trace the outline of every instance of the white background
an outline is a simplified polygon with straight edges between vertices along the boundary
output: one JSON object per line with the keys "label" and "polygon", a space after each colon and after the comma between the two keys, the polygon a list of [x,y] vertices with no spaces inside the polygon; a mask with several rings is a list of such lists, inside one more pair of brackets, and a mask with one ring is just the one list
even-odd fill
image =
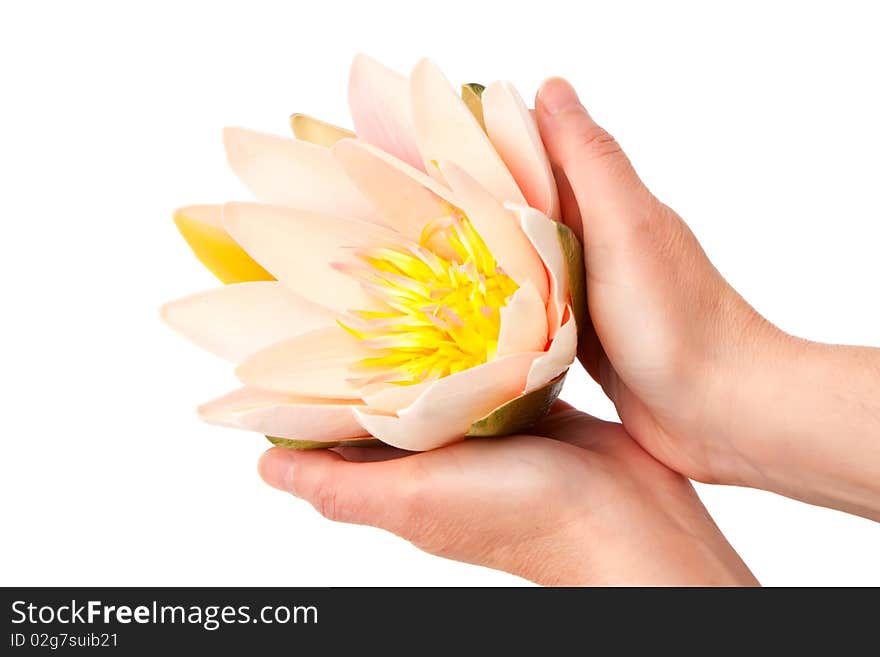
{"label": "white background", "polygon": [[[650,187],[688,220],[718,268],[764,314],[790,332],[819,340],[880,345],[880,210],[878,206],[880,135],[880,22],[870,3],[782,4],[714,3],[444,2],[22,2],[6,0],[0,9],[0,203],[2,214],[2,419],[0,584],[187,585],[497,585],[522,583],[510,575],[436,559],[377,529],[329,524],[307,505],[261,484],[254,463],[267,444],[260,436],[199,424],[192,407],[234,386],[230,367],[189,345],[160,324],[156,310],[162,302],[217,283],[193,258],[172,224],[171,211],[181,205],[247,197],[225,165],[219,129],[233,124],[286,134],[288,114],[300,110],[347,126],[346,83],[350,57],[362,50],[405,72],[422,55],[431,56],[454,82],[511,79],[529,99],[544,76],[569,76],[594,115],[619,138]],[[756,491],[699,485],[700,494],[729,539],[764,584],[880,584],[880,525]],[[571,374],[564,397],[605,418],[615,414],[598,389],[579,372]]]}

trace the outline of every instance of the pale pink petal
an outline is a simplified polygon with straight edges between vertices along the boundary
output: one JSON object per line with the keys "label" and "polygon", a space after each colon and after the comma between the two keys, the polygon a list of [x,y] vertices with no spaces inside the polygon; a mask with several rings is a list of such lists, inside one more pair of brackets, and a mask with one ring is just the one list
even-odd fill
{"label": "pale pink petal", "polygon": [[384,222],[410,240],[418,242],[423,228],[430,221],[450,214],[450,191],[425,173],[363,141],[344,138],[330,149],[352,181],[371,202]]}
{"label": "pale pink petal", "polygon": [[378,217],[369,203],[352,184],[327,148],[304,141],[237,128],[225,128],[224,143],[230,167],[259,201],[298,208],[304,210],[374,221]]}
{"label": "pale pink petal", "polygon": [[367,222],[312,213],[290,208],[250,203],[232,203],[224,206],[223,217],[225,228],[246,252],[270,272],[287,287],[307,299],[341,313],[354,309],[376,309],[381,308],[372,296],[368,295],[357,281],[339,269],[339,263],[353,263],[353,250],[381,246],[395,246],[399,240],[397,234],[390,230]]}
{"label": "pale pink petal", "polygon": [[523,231],[516,216],[497,201],[471,176],[455,163],[443,161],[439,166],[455,195],[455,202],[467,216],[495,258],[500,267],[516,282],[521,285],[526,281],[531,281],[542,298],[546,299],[549,293],[548,277],[540,257]]}
{"label": "pale pink petal", "polygon": [[418,168],[422,167],[422,160],[416,144],[410,105],[408,81],[404,76],[386,67],[370,57],[360,54],[353,59],[349,80],[349,105],[356,133],[359,137],[398,158]]}
{"label": "pale pink petal", "polygon": [[525,281],[500,311],[500,326],[497,349],[497,357],[524,352],[543,351],[546,346],[548,335],[547,314],[544,300],[530,281]]}
{"label": "pale pink petal", "polygon": [[522,353],[494,360],[473,368],[437,380],[411,405],[398,412],[398,417],[382,415],[359,409],[354,410],[358,420],[368,432],[383,442],[403,449],[421,451],[436,448],[462,439],[474,422],[520,394],[524,388],[529,368],[541,353]]}
{"label": "pale pink petal", "polygon": [[484,91],[481,98],[486,129],[491,142],[513,176],[528,204],[554,220],[560,217],[559,199],[551,166],[540,136],[536,121],[511,83],[502,81],[490,84]]}
{"label": "pale pink petal", "polygon": [[448,161],[456,163],[473,177],[499,201],[526,203],[512,176],[473,115],[461,99],[456,91],[435,65],[428,60],[422,60],[416,65],[411,77],[410,86],[416,139],[428,172],[432,175],[437,174],[433,162]]}
{"label": "pale pink petal", "polygon": [[571,309],[566,309],[567,318],[558,331],[550,347],[546,353],[532,363],[528,376],[524,392],[528,393],[543,386],[567,370],[574,361],[577,351],[577,328]]}
{"label": "pale pink petal", "polygon": [[201,419],[211,424],[254,431],[274,437],[308,441],[329,442],[359,437],[366,433],[357,420],[353,412],[354,405],[349,401],[305,397],[245,387],[204,404],[198,410]]}
{"label": "pale pink petal", "polygon": [[342,399],[355,399],[360,397],[358,389],[349,381],[351,365],[373,354],[360,345],[359,341],[339,326],[320,329],[268,347],[248,357],[236,370],[236,374],[245,385],[291,394]]}
{"label": "pale pink petal", "polygon": [[222,205],[212,204],[196,204],[179,208],[174,214],[179,214],[184,215],[196,221],[221,231],[225,232],[222,225]]}
{"label": "pale pink petal", "polygon": [[365,386],[361,392],[368,409],[363,409],[385,413],[395,413],[399,410],[411,404],[433,383],[429,381],[417,384],[408,385],[380,384],[372,386]]}
{"label": "pale pink petal", "polygon": [[548,305],[549,336],[554,337],[563,320],[563,315],[570,293],[565,259],[559,239],[557,223],[536,210],[523,206],[507,205],[509,209],[517,213],[523,230],[545,265],[550,280],[550,293]]}
{"label": "pale pink petal", "polygon": [[174,329],[201,347],[221,357],[235,362],[270,345],[319,328],[334,325],[336,318],[335,314],[300,297],[276,281],[261,281],[234,284],[191,295],[164,305],[160,311],[162,319]]}

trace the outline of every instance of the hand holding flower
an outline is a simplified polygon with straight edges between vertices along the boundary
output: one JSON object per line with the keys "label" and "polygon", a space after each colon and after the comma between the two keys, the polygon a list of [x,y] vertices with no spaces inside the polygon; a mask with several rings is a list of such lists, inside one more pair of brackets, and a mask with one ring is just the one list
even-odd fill
{"label": "hand holding flower", "polygon": [[[309,453],[273,448],[263,459],[260,470],[269,483],[310,500],[329,518],[383,526],[435,554],[500,568],[543,583],[754,583],[753,578],[711,521],[685,478],[755,486],[872,517],[880,517],[877,386],[880,361],[877,350],[816,345],[787,336],[757,314],[718,274],[681,218],[650,194],[613,138],[594,122],[565,81],[549,80],[538,95],[534,118],[509,85],[466,86],[461,100],[430,62],[419,63],[409,81],[363,57],[352,68],[350,95],[356,134],[297,114],[292,120],[296,141],[230,128],[224,137],[231,166],[261,202],[183,208],[175,220],[196,254],[228,287],[182,299],[165,307],[164,319],[198,344],[235,362],[244,387],[200,408],[208,422],[258,431],[289,448],[346,446]],[[534,427],[555,398],[575,352],[616,405],[624,427],[604,423],[567,408]],[[832,385],[835,398],[855,400],[820,414],[825,399],[814,380]],[[460,442],[466,437],[506,435],[511,438]],[[364,448],[371,436],[393,447]]]}
{"label": "hand holding flower", "polygon": [[390,448],[340,448],[336,450],[296,451],[274,448],[263,456],[259,470],[269,484],[306,500],[331,520],[376,526],[396,533],[425,551],[444,557],[504,570],[541,584],[570,585],[753,585],[757,582],[712,521],[689,482],[645,453],[618,424],[601,421],[560,403],[536,429],[536,435],[470,440],[429,452],[413,454]]}
{"label": "hand holding flower", "polygon": [[585,327],[579,346],[581,360],[611,398],[627,431],[652,455],[675,470],[700,481],[751,486],[880,520],[880,349],[817,344],[789,336],[759,315],[714,268],[684,220],[650,193],[615,140],[592,119],[567,81],[552,78],[543,85],[536,99],[536,114],[544,142],[558,174],[563,218],[584,242],[590,323]]}

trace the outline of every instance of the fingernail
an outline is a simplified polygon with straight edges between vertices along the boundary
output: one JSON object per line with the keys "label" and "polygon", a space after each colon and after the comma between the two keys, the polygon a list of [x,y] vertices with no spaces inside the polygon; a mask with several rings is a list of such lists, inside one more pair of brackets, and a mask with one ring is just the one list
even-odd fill
{"label": "fingernail", "polygon": [[274,449],[264,453],[260,459],[258,465],[258,471],[262,479],[269,485],[277,489],[290,492],[290,486],[292,478],[292,465],[288,459],[284,458],[285,454]]}
{"label": "fingernail", "polygon": [[538,99],[545,111],[551,115],[554,115],[569,108],[581,106],[579,99],[573,87],[567,81],[562,78],[555,77],[546,80],[541,86],[538,93]]}

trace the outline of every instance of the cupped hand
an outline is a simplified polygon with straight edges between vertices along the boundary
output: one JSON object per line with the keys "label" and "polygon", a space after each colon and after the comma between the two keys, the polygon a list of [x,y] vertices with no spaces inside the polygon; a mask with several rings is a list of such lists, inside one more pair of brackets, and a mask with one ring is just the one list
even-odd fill
{"label": "cupped hand", "polygon": [[677,471],[700,481],[753,486],[880,520],[880,349],[816,344],[787,335],[760,316],[718,273],[683,220],[649,192],[616,141],[592,119],[568,83],[558,78],[545,81],[536,98],[536,119],[558,181],[564,221],[580,236],[584,247],[590,324],[580,342],[580,360],[611,398],[628,433],[656,458]]}
{"label": "cupped hand", "polygon": [[688,480],[668,469],[640,448],[619,425],[601,421],[560,403],[533,435],[466,441],[426,453],[410,453],[385,447],[311,451],[269,450],[260,461],[260,473],[269,484],[307,500],[328,519],[377,526],[399,535],[431,554],[503,570],[542,584],[659,584],[720,585],[755,584],[755,580],[708,515]]}
{"label": "cupped hand", "polygon": [[724,416],[736,394],[735,387],[749,380],[749,373],[756,363],[769,361],[776,345],[783,341],[783,334],[757,314],[718,273],[683,220],[648,191],[617,142],[592,119],[567,81],[556,78],[544,82],[536,98],[536,117],[559,183],[564,220],[580,237],[585,249],[588,306],[591,322],[580,344],[580,359],[615,404],[624,426],[649,452],[675,470],[702,481],[727,483],[739,477],[743,464],[735,436],[728,435]]}

